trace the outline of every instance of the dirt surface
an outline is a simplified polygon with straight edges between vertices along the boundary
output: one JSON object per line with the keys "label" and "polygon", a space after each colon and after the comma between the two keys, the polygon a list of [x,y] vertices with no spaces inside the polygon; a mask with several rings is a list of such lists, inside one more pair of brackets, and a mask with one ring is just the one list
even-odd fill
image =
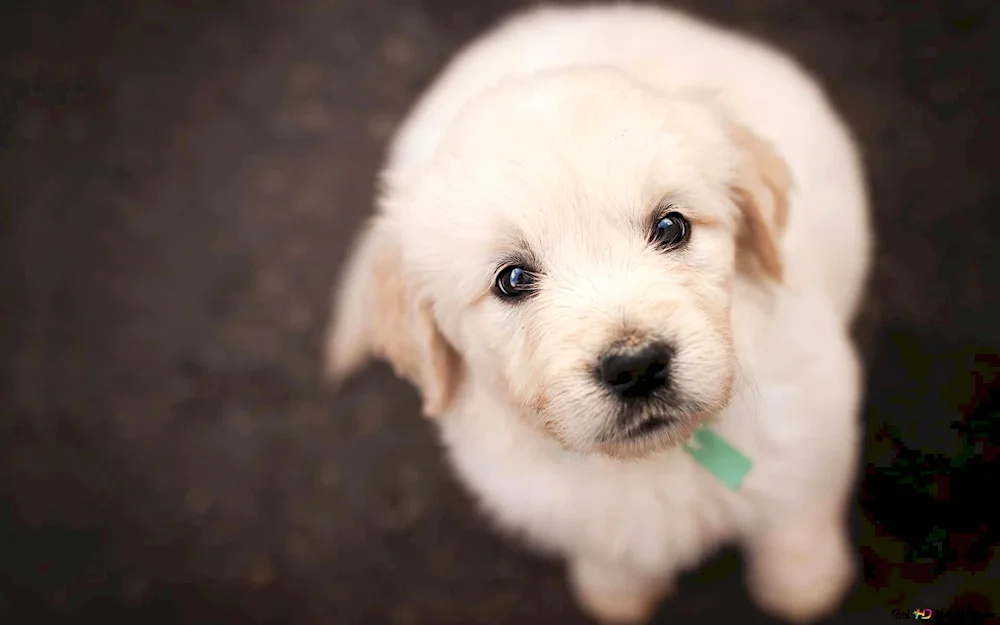
{"label": "dirt surface", "polygon": [[[564,587],[561,569],[492,534],[444,466],[430,425],[419,417],[416,393],[382,366],[373,366],[338,394],[318,384],[319,348],[331,286],[351,235],[370,209],[372,184],[385,143],[401,115],[455,47],[515,5],[498,2],[351,0],[81,2],[23,1],[0,4],[0,577],[0,622],[205,623],[537,625],[583,623]],[[880,244],[872,294],[859,333],[870,367],[868,469],[856,524],[866,575],[836,623],[889,622],[892,608],[991,608],[987,564],[996,544],[997,519],[986,515],[983,494],[996,476],[1000,266],[993,236],[998,230],[1000,4],[989,2],[694,0],[682,3],[698,13],[778,42],[816,72],[861,139],[868,159]],[[684,579],[680,595],[661,609],[661,623],[769,622],[753,610],[740,581],[738,557],[728,553]]]}

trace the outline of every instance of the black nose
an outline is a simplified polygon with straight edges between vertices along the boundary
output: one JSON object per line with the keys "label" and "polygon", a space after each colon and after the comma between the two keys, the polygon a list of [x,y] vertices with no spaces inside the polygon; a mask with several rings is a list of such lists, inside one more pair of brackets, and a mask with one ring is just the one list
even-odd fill
{"label": "black nose", "polygon": [[635,346],[615,347],[608,351],[601,360],[598,373],[601,380],[613,393],[623,398],[647,398],[656,390],[666,386],[669,376],[669,368],[672,351],[668,345],[660,342],[649,342]]}

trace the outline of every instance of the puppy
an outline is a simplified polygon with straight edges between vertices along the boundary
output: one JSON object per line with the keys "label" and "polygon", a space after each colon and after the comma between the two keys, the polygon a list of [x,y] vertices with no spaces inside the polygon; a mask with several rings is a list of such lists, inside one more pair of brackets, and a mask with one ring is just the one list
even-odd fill
{"label": "puppy", "polygon": [[[853,579],[854,564],[846,521],[859,444],[860,367],[848,334],[868,270],[870,230],[860,158],[846,128],[815,82],[786,56],[756,41],[670,10],[632,5],[534,9],[508,20],[461,51],[417,104],[390,147],[376,214],[359,239],[335,297],[327,348],[327,373],[340,381],[372,357],[381,357],[421,390],[424,414],[435,419],[456,472],[499,526],[567,562],[570,584],[584,610],[603,623],[638,623],[647,620],[680,574],[723,543],[736,541],[746,550],[750,591],[762,609],[791,621],[810,621],[834,611]],[[684,446],[698,426],[707,426],[754,463],[742,486],[734,492],[697,461]]]}

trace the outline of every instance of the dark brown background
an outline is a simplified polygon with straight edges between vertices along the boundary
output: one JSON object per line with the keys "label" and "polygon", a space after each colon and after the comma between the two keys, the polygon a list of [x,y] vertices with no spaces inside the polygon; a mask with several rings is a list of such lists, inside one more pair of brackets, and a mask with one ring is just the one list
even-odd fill
{"label": "dark brown background", "polygon": [[[511,6],[500,2],[352,0],[68,2],[27,0],[0,4],[0,199],[0,623],[243,623],[447,625],[583,623],[566,594],[558,565],[534,558],[489,531],[444,468],[429,425],[417,416],[416,394],[381,365],[370,369],[337,395],[317,383],[320,336],[328,313],[328,293],[350,236],[370,207],[372,181],[386,140],[410,102],[455,48]],[[995,609],[997,524],[990,493],[996,491],[999,256],[994,250],[998,225],[1000,5],[988,1],[690,0],[696,12],[779,42],[819,75],[865,145],[880,241],[872,296],[859,332],[870,366],[868,470],[855,525],[866,571],[839,622],[890,622],[893,608]],[[739,578],[740,559],[729,552],[684,580],[681,596],[661,609],[661,623],[767,622],[752,609]]]}

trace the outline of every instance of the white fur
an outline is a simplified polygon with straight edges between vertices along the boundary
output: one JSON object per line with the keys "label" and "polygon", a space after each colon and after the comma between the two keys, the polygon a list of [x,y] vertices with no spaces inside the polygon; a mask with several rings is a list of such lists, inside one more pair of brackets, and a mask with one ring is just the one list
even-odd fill
{"label": "white fur", "polygon": [[[642,622],[676,577],[725,541],[740,541],[749,555],[749,584],[761,607],[791,620],[813,620],[835,607],[852,575],[845,511],[854,482],[859,442],[860,371],[848,334],[868,270],[870,233],[860,158],[844,125],[815,82],[786,56],[750,39],[673,11],[639,6],[534,9],[509,20],[465,48],[424,95],[392,143],[378,217],[348,267],[331,326],[328,359],[332,373],[346,376],[379,348],[369,334],[379,284],[365,271],[379,231],[396,246],[412,299],[428,303],[435,327],[459,356],[462,372],[454,397],[443,405],[438,424],[456,471],[495,521],[539,548],[565,557],[582,607],[605,622]],[[739,493],[732,493],[677,445],[689,428],[620,455],[592,443],[609,407],[580,373],[626,322],[678,342],[677,384],[714,413],[690,418],[691,428],[704,418],[755,465]],[[771,144],[790,172],[789,219],[780,240],[784,280],[774,286],[736,269],[738,218],[726,193],[742,158],[720,120],[738,123]],[[521,239],[545,257],[547,280],[536,302],[507,306],[489,294],[496,260]],[[712,225],[696,225],[690,248],[681,256],[651,251],[633,227],[663,197]],[[426,368],[410,379],[428,381]]]}

